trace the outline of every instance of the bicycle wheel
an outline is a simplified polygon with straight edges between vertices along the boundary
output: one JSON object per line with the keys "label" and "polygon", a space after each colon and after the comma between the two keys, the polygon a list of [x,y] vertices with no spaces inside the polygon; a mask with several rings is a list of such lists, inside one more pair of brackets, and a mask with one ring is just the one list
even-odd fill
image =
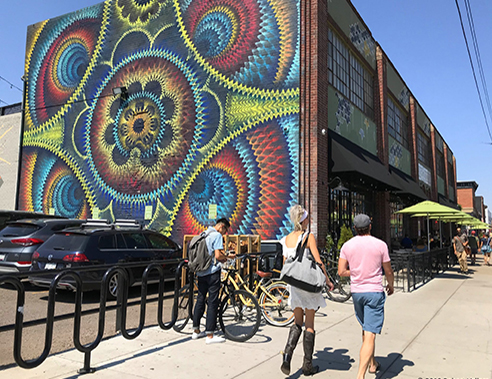
{"label": "bicycle wheel", "polygon": [[324,287],[323,292],[327,294],[330,299],[337,302],[344,302],[348,300],[351,296],[350,283],[350,277],[340,277],[337,272],[330,272],[329,276],[332,281],[334,285],[333,291],[328,291],[326,284]]}
{"label": "bicycle wheel", "polygon": [[190,293],[189,288],[189,284],[184,285],[179,291],[178,304],[177,303],[178,311],[178,316],[176,322],[173,327],[174,330],[179,332],[183,330],[186,326],[191,316],[189,311]]}
{"label": "bicycle wheel", "polygon": [[259,328],[261,320],[261,314],[260,307],[255,297],[247,291],[241,290],[236,290],[226,296],[221,302],[219,310],[219,321],[221,328],[228,339],[238,342],[245,342],[255,335]]}
{"label": "bicycle wheel", "polygon": [[287,288],[287,283],[279,281],[269,285],[266,289],[267,292],[262,292],[259,299],[259,303],[264,319],[271,325],[280,327],[290,325],[294,320],[294,313],[288,304],[288,299],[290,294]]}

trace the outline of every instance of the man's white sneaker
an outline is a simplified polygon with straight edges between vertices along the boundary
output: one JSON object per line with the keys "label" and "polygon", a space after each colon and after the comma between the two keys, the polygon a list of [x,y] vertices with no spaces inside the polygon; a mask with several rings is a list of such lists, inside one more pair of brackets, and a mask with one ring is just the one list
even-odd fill
{"label": "man's white sneaker", "polygon": [[202,331],[202,332],[197,333],[194,331],[193,330],[192,336],[192,340],[194,340],[205,337],[206,335],[206,333]]}
{"label": "man's white sneaker", "polygon": [[225,338],[215,335],[211,338],[207,337],[206,340],[206,344],[210,344],[221,343],[225,342]]}

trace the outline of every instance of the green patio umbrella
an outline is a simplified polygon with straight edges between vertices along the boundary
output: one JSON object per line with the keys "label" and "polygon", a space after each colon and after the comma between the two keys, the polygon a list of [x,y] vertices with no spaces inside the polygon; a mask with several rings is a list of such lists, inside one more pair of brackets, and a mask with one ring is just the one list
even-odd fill
{"label": "green patio umbrella", "polygon": [[404,214],[410,214],[417,218],[416,214],[419,217],[427,217],[428,249],[430,251],[430,232],[429,219],[431,215],[441,215],[439,216],[452,215],[457,213],[461,211],[448,207],[432,201],[426,200],[409,207],[403,209],[395,213]]}
{"label": "green patio umbrella", "polygon": [[[440,223],[442,222],[449,223],[454,222],[459,224],[468,223],[474,223],[479,220],[468,214],[464,212],[460,211],[459,212],[451,214],[446,213],[442,214],[437,214],[435,213],[429,216],[430,219],[438,219]],[[452,238],[451,224],[450,226],[450,238]],[[420,216],[425,216],[425,214],[421,214]],[[412,215],[413,218],[417,215]],[[441,240],[442,242],[442,235]],[[441,233],[441,227],[440,230]]]}
{"label": "green patio umbrella", "polygon": [[482,222],[482,221],[475,218],[473,220],[469,220],[459,221],[457,223],[468,226],[471,229],[489,229],[491,228],[489,224]]}
{"label": "green patio umbrella", "polygon": [[460,212],[452,214],[434,214],[430,215],[431,220],[432,219],[438,219],[445,222],[452,222],[467,221],[476,220],[474,217],[464,212],[460,211]]}
{"label": "green patio umbrella", "polygon": [[425,214],[423,215],[432,214],[454,214],[462,211],[442,205],[438,203],[432,201],[426,200],[412,206],[403,209],[395,213],[408,214]]}

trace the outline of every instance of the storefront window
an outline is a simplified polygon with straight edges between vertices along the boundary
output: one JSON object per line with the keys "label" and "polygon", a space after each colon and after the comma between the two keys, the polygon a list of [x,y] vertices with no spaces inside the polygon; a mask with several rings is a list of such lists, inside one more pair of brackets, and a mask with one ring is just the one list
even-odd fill
{"label": "storefront window", "polygon": [[403,204],[399,202],[390,202],[390,231],[391,239],[399,241],[403,238],[403,214],[397,214],[396,212],[404,208]]}
{"label": "storefront window", "polygon": [[329,229],[334,240],[337,241],[340,235],[341,228],[344,224],[350,228],[353,227],[352,222],[355,215],[362,213],[366,214],[372,217],[374,212],[373,195],[368,193],[364,194],[359,192],[355,192],[332,190],[330,191],[329,214]]}

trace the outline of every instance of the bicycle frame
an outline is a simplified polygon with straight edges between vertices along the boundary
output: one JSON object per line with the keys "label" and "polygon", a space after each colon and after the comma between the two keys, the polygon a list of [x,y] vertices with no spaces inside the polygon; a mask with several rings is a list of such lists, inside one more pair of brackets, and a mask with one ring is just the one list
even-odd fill
{"label": "bicycle frame", "polygon": [[[259,298],[262,292],[264,293],[271,302],[264,305],[271,306],[278,306],[279,300],[268,291],[266,287],[274,281],[271,278],[267,279],[262,277],[256,284],[253,290],[247,286],[245,281],[239,273],[237,269],[227,268],[223,271],[227,271],[227,275],[223,280],[223,282],[229,281],[230,285],[232,285],[235,290],[243,289],[250,293],[257,298]],[[249,259],[249,257],[245,257]]]}

